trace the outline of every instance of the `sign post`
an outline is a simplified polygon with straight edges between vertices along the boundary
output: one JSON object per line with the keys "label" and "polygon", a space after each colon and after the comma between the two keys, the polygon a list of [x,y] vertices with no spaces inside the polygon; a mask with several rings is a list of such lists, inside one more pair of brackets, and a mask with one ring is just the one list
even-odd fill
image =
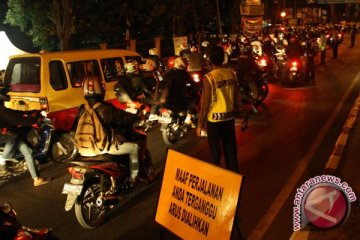
{"label": "sign post", "polygon": [[242,176],[238,174],[209,163],[196,159],[169,149],[168,151],[162,184],[155,219],[156,222],[183,239],[195,239],[199,240],[212,239],[230,239],[236,214],[238,201],[242,180]]}

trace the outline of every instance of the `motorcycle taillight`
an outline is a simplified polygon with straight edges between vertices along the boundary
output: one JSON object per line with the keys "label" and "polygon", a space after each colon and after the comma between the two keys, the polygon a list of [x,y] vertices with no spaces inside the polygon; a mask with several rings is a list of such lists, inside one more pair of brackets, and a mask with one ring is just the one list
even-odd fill
{"label": "motorcycle taillight", "polygon": [[77,179],[81,179],[83,177],[84,171],[82,171],[82,168],[76,167],[68,167],[68,170],[70,174],[71,174],[73,178]]}
{"label": "motorcycle taillight", "polygon": [[261,67],[266,67],[267,66],[267,62],[266,58],[260,58],[258,61],[258,65]]}
{"label": "motorcycle taillight", "polygon": [[200,74],[196,73],[193,73],[192,76],[193,81],[196,82],[200,82]]}
{"label": "motorcycle taillight", "polygon": [[291,61],[290,66],[290,71],[297,71],[298,69],[299,64],[298,61]]}

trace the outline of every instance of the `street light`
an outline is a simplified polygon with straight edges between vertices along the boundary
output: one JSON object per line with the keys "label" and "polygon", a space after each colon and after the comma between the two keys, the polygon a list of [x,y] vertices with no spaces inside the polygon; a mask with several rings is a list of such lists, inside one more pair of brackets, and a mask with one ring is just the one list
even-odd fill
{"label": "street light", "polygon": [[282,10],[280,14],[281,18],[284,19],[286,15],[286,11],[284,10]]}
{"label": "street light", "polygon": [[285,23],[286,11],[284,10],[282,10],[280,14],[281,18],[282,22],[281,20],[282,25],[285,25]]}

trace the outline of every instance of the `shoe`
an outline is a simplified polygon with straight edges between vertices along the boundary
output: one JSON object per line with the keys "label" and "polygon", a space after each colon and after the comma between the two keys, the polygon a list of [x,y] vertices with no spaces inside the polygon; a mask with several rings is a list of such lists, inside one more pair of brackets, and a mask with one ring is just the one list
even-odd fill
{"label": "shoe", "polygon": [[34,185],[35,187],[46,184],[50,182],[50,178],[44,178],[46,179],[42,178],[38,178],[34,179]]}
{"label": "shoe", "polygon": [[0,165],[0,172],[9,173],[9,170],[6,164],[4,165]]}
{"label": "shoe", "polygon": [[154,121],[158,120],[159,116],[158,118],[158,115],[154,114],[150,114],[149,119],[149,121]]}

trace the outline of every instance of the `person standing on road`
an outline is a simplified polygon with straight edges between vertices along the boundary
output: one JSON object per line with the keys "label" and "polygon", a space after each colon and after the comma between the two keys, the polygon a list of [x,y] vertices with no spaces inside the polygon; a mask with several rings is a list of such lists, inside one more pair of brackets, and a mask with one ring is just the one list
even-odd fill
{"label": "person standing on road", "polygon": [[337,59],[338,55],[338,48],[340,41],[339,37],[339,33],[336,27],[334,27],[332,31],[332,43],[331,45],[333,54],[332,58],[335,59]]}
{"label": "person standing on road", "polygon": [[327,39],[325,35],[325,31],[323,30],[321,30],[320,38],[319,42],[320,56],[320,63],[321,65],[325,64],[326,50],[327,43]]}
{"label": "person standing on road", "polygon": [[201,102],[201,107],[199,117],[198,125],[196,130],[197,136],[201,136],[201,132],[206,129],[207,131],[208,143],[213,157],[212,162],[217,165],[220,165],[221,157],[221,150],[223,151],[226,167],[228,169],[238,173],[237,148],[235,129],[235,105],[237,97],[236,84],[236,76],[231,69],[222,67],[224,59],[224,49],[220,46],[215,46],[210,51],[210,61],[212,65],[212,70],[204,76],[203,85],[203,92]]}
{"label": "person standing on road", "polygon": [[350,34],[351,32],[351,43],[350,48],[354,47],[355,45],[355,39],[357,31],[357,28],[355,22],[353,25]]}

